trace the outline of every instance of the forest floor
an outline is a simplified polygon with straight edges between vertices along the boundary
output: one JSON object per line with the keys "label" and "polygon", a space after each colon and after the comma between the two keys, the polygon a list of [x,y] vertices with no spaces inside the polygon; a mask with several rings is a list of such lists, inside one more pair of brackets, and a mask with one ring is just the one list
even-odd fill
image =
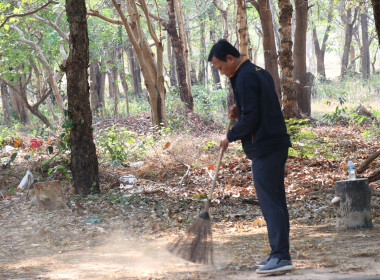
{"label": "forest floor", "polygon": [[[0,279],[237,279],[380,279],[380,181],[369,183],[373,193],[371,202],[373,229],[343,230],[335,227],[336,217],[331,201],[334,196],[334,182],[347,178],[344,168],[349,153],[357,165],[380,147],[380,137],[365,138],[360,135],[363,128],[341,125],[331,126],[313,124],[314,142],[321,145],[315,146],[314,157],[289,156],[286,169],[286,187],[291,226],[290,240],[292,257],[295,270],[280,276],[258,276],[252,267],[269,253],[266,229],[256,198],[252,180],[250,163],[236,144],[231,146],[223,161],[211,211],[216,265],[210,266],[189,263],[167,252],[166,246],[182,233],[203,209],[202,199],[208,191],[218,151],[214,141],[218,141],[224,131],[216,125],[202,122],[194,116],[192,121],[196,130],[188,134],[169,135],[164,141],[154,144],[149,154],[141,161],[120,165],[100,165],[101,194],[85,198],[74,195],[70,186],[63,188],[66,198],[64,207],[48,210],[39,208],[31,203],[34,193],[15,189],[29,167],[37,181],[63,180],[63,174],[54,173],[54,178],[47,179],[47,174],[41,174],[41,163],[45,158],[43,152],[27,161],[22,156],[29,151],[27,145],[17,147],[18,155],[12,165],[2,164],[0,171]],[[144,118],[129,118],[118,123],[141,134],[145,133]],[[359,177],[366,177],[380,167],[380,160],[374,160]],[[112,121],[103,121],[95,124],[95,134],[100,127],[109,126]],[[2,150],[2,163],[14,152]],[[30,143],[26,136],[19,142]],[[326,154],[339,156],[327,157]]]}

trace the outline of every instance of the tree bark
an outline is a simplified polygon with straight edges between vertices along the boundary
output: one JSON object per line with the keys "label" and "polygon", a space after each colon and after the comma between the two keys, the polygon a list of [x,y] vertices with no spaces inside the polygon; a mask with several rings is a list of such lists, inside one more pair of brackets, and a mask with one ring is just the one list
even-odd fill
{"label": "tree bark", "polygon": [[308,83],[306,68],[306,38],[307,30],[308,0],[295,0],[296,12],[296,24],[294,36],[294,63],[293,76],[297,98],[297,102],[299,111],[304,115],[308,117],[311,115],[311,89]]}
{"label": "tree bark", "polygon": [[[221,83],[220,74],[219,76],[219,71],[214,67],[212,63],[211,64],[211,72],[213,80],[213,85],[215,89],[220,89],[222,88]],[[215,5],[211,7],[210,7],[208,12],[209,18],[210,21],[213,22],[215,21]],[[210,28],[209,34],[210,38],[210,42],[213,44],[217,43],[216,42],[215,36],[215,32],[214,28]]]}
{"label": "tree bark", "polygon": [[258,2],[254,1],[249,1],[257,10],[259,14],[262,28],[263,46],[264,51],[265,69],[270,72],[273,78],[277,95],[280,101],[281,99],[281,84],[278,69],[278,57],[276,47],[274,32],[272,14],[269,0],[258,0]]}
{"label": "tree bark", "polygon": [[200,57],[199,70],[198,79],[200,84],[205,87],[206,85],[206,69],[205,65],[206,53],[206,49],[205,30],[206,26],[205,19],[205,14],[202,14],[199,19],[201,23],[200,24]]}
{"label": "tree bark", "polygon": [[1,94],[3,110],[4,118],[4,124],[11,124],[11,112],[10,107],[9,96],[8,87],[6,83],[0,79]]}
{"label": "tree bark", "polygon": [[170,83],[171,87],[175,87],[178,85],[176,73],[176,61],[173,54],[174,53],[172,43],[169,32],[167,32],[168,34],[167,44],[168,44],[167,48],[167,52],[169,64],[169,73]]}
{"label": "tree bark", "polygon": [[[190,72],[190,68],[188,56],[189,51],[188,48],[188,42],[186,38],[186,34],[183,15],[182,12],[182,7],[181,0],[172,0],[174,5],[174,8],[177,20],[179,33],[180,41],[182,45],[183,57],[185,63],[185,67],[187,80],[188,90],[189,97],[192,101],[192,96],[191,81],[192,83]],[[193,102],[189,105],[191,106],[191,110],[193,110]]]}
{"label": "tree bark", "polygon": [[236,10],[237,29],[238,33],[237,35],[239,47],[239,51],[244,58],[252,59],[252,54],[250,54],[248,48],[249,50],[248,41],[249,41],[248,36],[247,20],[246,9],[246,1],[244,0],[235,0]]}
{"label": "tree bark", "polygon": [[354,16],[352,16],[352,8],[348,8],[347,12],[345,11],[344,2],[344,0],[341,4],[340,10],[342,19],[345,25],[345,38],[344,49],[342,59],[341,68],[341,72],[340,74],[342,78],[345,76],[347,71],[349,59],[349,55],[351,47],[352,38],[354,25],[356,21],[357,13],[358,9],[356,7],[355,9]]}
{"label": "tree bark", "polygon": [[375,24],[378,37],[378,42],[380,47],[380,0],[371,0],[374,14]]}
{"label": "tree bark", "polygon": [[68,117],[72,122],[72,126],[70,130],[71,158],[71,169],[73,180],[73,185],[75,192],[81,195],[86,195],[100,192],[98,170],[98,161],[96,153],[96,149],[93,138],[92,120],[92,116],[89,99],[89,86],[87,76],[87,70],[89,62],[89,44],[86,13],[86,7],[85,0],[66,0],[66,11],[70,32],[69,41],[70,51],[66,67],[67,81],[68,109]]}
{"label": "tree bark", "polygon": [[23,124],[27,124],[29,121],[29,116],[27,107],[25,102],[21,95],[22,88],[23,86],[21,81],[21,78],[16,78],[19,80],[15,81],[12,81],[9,85],[9,90],[11,105],[15,113],[17,119]]}
{"label": "tree bark", "polygon": [[[312,32],[314,47],[316,57],[317,61],[317,73],[322,76],[326,78],[325,66],[325,62],[324,61],[327,44],[327,40],[328,40],[331,28],[332,18],[333,20],[332,12],[330,11],[328,12],[327,21],[327,25],[322,42],[322,45],[319,44],[318,36],[316,26],[313,26],[313,30]],[[333,0],[330,1],[330,6],[334,5],[333,4]]]}
{"label": "tree bark", "polygon": [[93,112],[97,112],[100,107],[101,109],[102,105],[100,100],[101,76],[101,75],[99,67],[99,63],[97,60],[93,60],[90,65],[90,88],[91,104],[92,110]]}
{"label": "tree bark", "polygon": [[128,59],[129,68],[131,73],[132,79],[132,86],[134,91],[134,95],[137,96],[141,96],[142,94],[141,79],[141,72],[138,60],[136,56],[136,52],[135,52],[131,43],[129,39],[126,47],[126,51]]}
{"label": "tree bark", "polygon": [[363,8],[365,9],[361,15],[360,16],[361,21],[362,39],[361,61],[362,75],[363,79],[368,79],[370,75],[370,56],[368,32],[368,13],[367,8]]}
{"label": "tree bark", "polygon": [[189,85],[187,81],[186,63],[184,55],[183,45],[178,35],[176,27],[176,17],[174,4],[174,0],[167,0],[168,16],[168,20],[166,29],[170,37],[171,42],[173,50],[176,60],[176,71],[178,80],[179,88],[179,93],[181,101],[185,103],[186,107],[191,110],[193,109],[193,98],[189,91]]}
{"label": "tree bark", "polygon": [[293,64],[293,57],[292,48],[293,44],[291,34],[291,22],[293,9],[290,0],[279,0],[278,4],[280,11],[279,19],[280,27],[279,31],[281,36],[281,48],[279,52],[279,59],[281,70],[282,70],[281,75],[282,102],[283,114],[286,119],[298,117],[297,98],[296,93],[294,89],[292,72],[294,67]]}
{"label": "tree bark", "polygon": [[151,109],[151,118],[153,126],[162,126],[164,121],[165,107],[165,90],[163,72],[163,48],[161,40],[157,38],[152,26],[146,3],[144,0],[139,0],[139,3],[144,13],[144,17],[147,23],[150,35],[153,39],[156,50],[156,55],[153,54],[141,26],[140,19],[140,14],[137,8],[135,1],[131,0],[126,1],[127,12],[128,18],[124,13],[116,0],[111,0],[114,6],[121,18],[124,26],[129,37],[136,52],[140,67],[144,77],[145,85],[149,95],[148,98]]}

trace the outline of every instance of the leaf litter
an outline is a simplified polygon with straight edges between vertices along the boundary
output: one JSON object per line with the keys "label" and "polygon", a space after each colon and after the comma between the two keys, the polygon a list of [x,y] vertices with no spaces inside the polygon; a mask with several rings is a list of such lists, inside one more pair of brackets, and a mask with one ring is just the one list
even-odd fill
{"label": "leaf litter", "polygon": [[[187,227],[202,210],[211,180],[218,151],[217,143],[223,132],[216,126],[211,129],[197,118],[186,120],[196,122],[190,127],[198,127],[196,136],[189,133],[168,136],[154,144],[144,160],[136,164],[100,166],[101,195],[91,195],[86,198],[76,196],[71,188],[66,191],[67,207],[50,210],[39,210],[29,203],[34,192],[20,191],[15,188],[29,167],[38,181],[48,180],[40,171],[41,162],[48,156],[45,150],[50,143],[56,140],[53,136],[43,141],[37,139],[39,146],[34,148],[34,155],[26,164],[23,157],[31,151],[26,140],[18,139],[12,149],[2,152],[0,176],[0,231],[3,241],[0,245],[0,276],[7,279],[42,277],[42,279],[130,279],[255,279],[256,275],[252,268],[255,263],[265,257],[270,251],[266,234],[265,222],[260,211],[252,180],[250,161],[246,159],[238,144],[231,144],[221,166],[211,212],[215,247],[216,267],[204,267],[187,263],[166,253],[165,246],[185,231]],[[380,147],[379,138],[367,140],[360,136],[359,128],[343,126],[317,126],[312,128],[318,136],[316,141],[331,142],[329,153],[338,155],[332,158],[326,158],[325,145],[314,151],[315,157],[290,156],[287,163],[285,181],[291,225],[291,252],[296,270],[280,279],[303,279],[307,275],[326,273],[330,277],[344,274],[351,275],[380,275],[380,268],[373,269],[380,259],[379,205],[380,189],[379,180],[369,184],[373,191],[372,202],[372,214],[374,229],[344,231],[335,228],[335,212],[330,202],[334,195],[334,185],[336,181],[346,179],[345,163],[349,154],[357,165]],[[150,126],[145,116],[122,120],[116,125],[124,126],[141,134],[146,133]],[[368,169],[359,176],[365,177],[380,167],[380,159],[371,163]],[[10,168],[5,162],[17,149],[18,155]],[[115,125],[110,120],[96,123],[97,128]],[[68,262],[69,277],[64,278],[63,262]],[[65,180],[64,174],[57,172],[53,179]],[[83,260],[82,266],[75,268],[79,260]]]}

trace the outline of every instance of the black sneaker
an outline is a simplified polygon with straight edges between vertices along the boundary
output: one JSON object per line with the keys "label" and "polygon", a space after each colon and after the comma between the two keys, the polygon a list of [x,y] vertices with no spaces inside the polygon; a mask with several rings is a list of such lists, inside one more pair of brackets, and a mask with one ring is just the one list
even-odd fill
{"label": "black sneaker", "polygon": [[281,260],[277,258],[271,258],[265,265],[255,271],[260,274],[271,274],[284,273],[290,271],[294,269],[294,267],[292,264],[291,260]]}
{"label": "black sneaker", "polygon": [[267,257],[258,263],[257,262],[256,267],[260,268],[266,265],[270,259],[270,256]]}

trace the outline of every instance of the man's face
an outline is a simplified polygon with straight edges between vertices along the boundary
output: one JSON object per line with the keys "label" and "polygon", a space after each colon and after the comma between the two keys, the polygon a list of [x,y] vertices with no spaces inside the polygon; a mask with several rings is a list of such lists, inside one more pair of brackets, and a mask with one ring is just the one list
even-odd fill
{"label": "man's face", "polygon": [[223,61],[213,56],[211,60],[211,61],[216,69],[218,69],[220,73],[230,77],[233,75],[235,67],[234,66],[234,60],[233,56],[229,55],[226,56],[226,61]]}

